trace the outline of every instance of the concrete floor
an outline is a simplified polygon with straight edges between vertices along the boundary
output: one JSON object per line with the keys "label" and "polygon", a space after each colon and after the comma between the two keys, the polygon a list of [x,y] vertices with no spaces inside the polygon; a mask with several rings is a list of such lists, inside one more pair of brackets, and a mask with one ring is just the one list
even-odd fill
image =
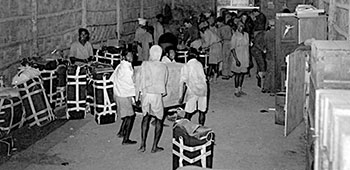
{"label": "concrete floor", "polygon": [[[215,84],[211,84],[211,93],[206,125],[212,128],[216,135],[216,144],[214,150],[214,169],[248,170],[304,170],[306,165],[305,158],[303,133],[305,125],[301,125],[287,137],[283,137],[283,126],[274,124],[274,112],[261,113],[260,110],[274,107],[274,98],[267,94],[262,94],[256,86],[256,78],[245,78],[244,91],[249,95],[238,98],[233,96],[233,84],[232,79],[228,81],[220,80]],[[151,126],[148,137],[147,149],[145,153],[138,153],[139,142],[136,146],[121,146],[121,140],[114,135],[119,128],[120,120],[116,123],[108,125],[97,125],[90,114],[86,119],[70,121],[43,139],[39,141],[26,150],[16,154],[7,162],[0,166],[0,170],[124,170],[172,170],[172,123],[168,121],[164,122],[170,127],[165,127],[160,144],[166,150],[154,154],[150,153],[153,137],[154,128]],[[142,117],[137,116],[131,138],[140,141],[140,125]],[[192,120],[197,122],[196,115]]]}

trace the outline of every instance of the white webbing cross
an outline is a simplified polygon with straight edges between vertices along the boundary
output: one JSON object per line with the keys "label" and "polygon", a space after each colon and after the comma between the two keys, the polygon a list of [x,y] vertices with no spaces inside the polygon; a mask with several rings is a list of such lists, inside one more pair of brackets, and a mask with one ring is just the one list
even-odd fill
{"label": "white webbing cross", "polygon": [[[113,82],[106,78],[106,75],[103,75],[103,79],[101,80],[94,80],[93,86],[95,91],[95,89],[102,89],[103,92],[104,102],[103,104],[97,104],[96,99],[96,95],[94,98],[95,113],[97,116],[109,114],[114,114],[117,112],[111,108],[116,105],[116,103],[112,103],[109,97],[107,89],[111,89],[113,88],[113,84],[107,85],[108,82]],[[96,108],[103,108],[103,111],[99,113],[98,114]],[[98,83],[98,84],[102,84],[102,86],[95,85]],[[97,123],[100,124],[100,122]],[[95,95],[95,92],[94,93]],[[117,120],[117,117],[116,118]],[[98,120],[99,122],[99,119]]]}
{"label": "white webbing cross", "polygon": [[[28,81],[24,83],[24,88],[20,88],[19,90],[21,91],[25,91],[25,95],[21,97],[23,101],[24,98],[28,98],[30,108],[33,114],[28,117],[27,119],[34,119],[34,121],[28,125],[30,126],[30,127],[35,125],[36,123],[38,126],[42,126],[41,122],[45,120],[51,121],[52,120],[55,118],[53,113],[49,102],[46,96],[46,94],[41,81],[39,78],[32,78],[33,82],[28,86],[27,83]],[[36,110],[34,106],[34,102],[32,98],[33,95],[41,92],[43,93],[44,103],[45,101],[46,108],[38,112]],[[28,90],[37,85],[41,86],[39,87],[41,88],[31,92]],[[47,111],[48,115],[39,119],[39,115],[44,114],[46,113]]]}
{"label": "white webbing cross", "polygon": [[[201,164],[203,168],[206,168],[206,157],[211,155],[212,154],[212,150],[208,151],[207,152],[206,147],[211,146],[213,141],[211,140],[207,141],[205,144],[198,146],[191,147],[187,146],[185,146],[183,141],[183,137],[180,136],[179,138],[179,142],[178,143],[174,137],[173,140],[173,144],[175,144],[178,148],[179,146],[179,152],[173,149],[173,154],[174,154],[179,157],[179,167],[183,167],[183,161],[189,162],[191,164],[200,160],[201,160]],[[187,157],[184,155],[184,151],[194,152],[200,150],[201,152],[201,154],[196,157],[191,159]]]}
{"label": "white webbing cross", "polygon": [[[57,91],[55,92],[53,92],[53,80],[58,77],[57,76],[55,73],[56,73],[56,70],[42,70],[41,73],[41,77],[42,77],[43,81],[49,80],[50,87],[49,88],[49,94],[46,95],[49,97],[49,102],[52,103],[57,101],[54,98],[53,100],[53,95],[54,97],[57,93]],[[49,77],[43,77],[42,75],[45,73],[48,73],[49,75]]]}
{"label": "white webbing cross", "polygon": [[[77,110],[78,111],[87,109],[84,107],[80,106],[80,104],[82,104],[86,103],[86,100],[79,100],[80,91],[79,90],[79,85],[85,85],[87,84],[85,80],[84,82],[79,81],[81,77],[82,78],[86,78],[87,77],[85,73],[85,75],[79,75],[81,66],[77,66],[76,74],[72,76],[73,75],[67,75],[68,80],[70,78],[75,80],[76,81],[68,82],[67,81],[67,85],[74,85],[75,87],[75,101],[67,101],[68,104],[75,104],[75,107],[69,108],[67,110],[67,118],[69,119],[70,115],[69,117],[68,111],[70,111]],[[68,94],[68,91],[67,92]]]}

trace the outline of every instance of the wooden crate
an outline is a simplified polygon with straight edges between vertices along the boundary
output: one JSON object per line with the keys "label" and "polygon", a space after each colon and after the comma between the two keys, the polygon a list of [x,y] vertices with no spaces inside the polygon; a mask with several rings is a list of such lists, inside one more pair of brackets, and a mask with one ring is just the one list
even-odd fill
{"label": "wooden crate", "polygon": [[310,59],[311,67],[311,78],[314,83],[316,89],[320,88],[339,89],[350,89],[350,41],[321,41],[317,40],[312,43],[312,54]]}
{"label": "wooden crate", "polygon": [[328,90],[322,89],[316,91],[315,131],[317,136],[315,144],[315,169],[350,169],[350,154],[349,150],[350,138],[350,90]]}
{"label": "wooden crate", "polygon": [[306,40],[312,38],[316,39],[317,40],[326,40],[327,38],[327,16],[323,15],[320,16],[298,17],[298,31],[299,29],[298,38],[298,43],[302,43]]}

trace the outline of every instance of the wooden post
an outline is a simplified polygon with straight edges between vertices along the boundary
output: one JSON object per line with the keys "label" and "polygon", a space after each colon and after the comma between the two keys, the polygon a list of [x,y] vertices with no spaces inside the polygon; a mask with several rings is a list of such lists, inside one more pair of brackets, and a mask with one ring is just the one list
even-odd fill
{"label": "wooden post", "polygon": [[33,44],[33,56],[36,57],[39,55],[38,45],[38,41],[37,24],[37,17],[38,13],[37,0],[32,0],[31,3],[31,7],[32,9],[31,14],[32,28]]}
{"label": "wooden post", "polygon": [[335,0],[329,0],[329,9],[328,14],[329,12],[328,23],[328,39],[330,40],[334,40],[336,35],[335,34],[335,30],[333,24],[336,24],[335,18],[336,14],[336,7],[335,2],[336,4]]}
{"label": "wooden post", "polygon": [[348,32],[347,40],[350,40],[350,2],[346,2],[349,4],[347,4],[348,14],[348,28],[347,32]]}
{"label": "wooden post", "polygon": [[[117,10],[116,13],[117,17],[116,15],[117,19],[117,26],[116,30],[117,34],[117,39],[118,41],[120,40],[121,36],[120,38],[121,24],[122,26],[121,21],[121,13],[120,9],[121,11],[120,5],[120,3],[121,5],[120,0],[117,0],[117,8],[116,6]],[[119,41],[118,43],[119,46]]]}
{"label": "wooden post", "polygon": [[85,28],[87,27],[87,0],[82,0],[82,27]]}
{"label": "wooden post", "polygon": [[140,9],[140,18],[143,18],[144,16],[144,0],[140,0],[141,5],[140,3],[141,6]]}
{"label": "wooden post", "polygon": [[319,9],[325,9],[324,2],[324,0],[318,0],[317,2],[319,3],[317,4]]}

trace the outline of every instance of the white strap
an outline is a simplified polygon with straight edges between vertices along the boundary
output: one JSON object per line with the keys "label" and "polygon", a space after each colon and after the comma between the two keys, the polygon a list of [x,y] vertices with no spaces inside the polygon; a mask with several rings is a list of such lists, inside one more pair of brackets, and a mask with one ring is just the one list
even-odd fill
{"label": "white strap", "polygon": [[[199,160],[201,160],[202,167],[205,168],[206,168],[206,157],[211,155],[212,153],[212,151],[208,151],[207,152],[206,147],[211,146],[213,141],[209,141],[202,145],[193,147],[185,146],[183,140],[183,139],[180,135],[179,140],[179,142],[178,143],[174,137],[173,140],[173,144],[175,144],[178,148],[179,146],[179,152],[173,150],[173,154],[174,154],[179,157],[179,167],[183,167],[183,163],[184,159],[186,162],[192,163],[191,164],[198,161]],[[184,155],[184,151],[195,152],[193,151],[197,151],[200,150],[201,152],[201,154],[196,157],[191,159],[187,157]]]}

